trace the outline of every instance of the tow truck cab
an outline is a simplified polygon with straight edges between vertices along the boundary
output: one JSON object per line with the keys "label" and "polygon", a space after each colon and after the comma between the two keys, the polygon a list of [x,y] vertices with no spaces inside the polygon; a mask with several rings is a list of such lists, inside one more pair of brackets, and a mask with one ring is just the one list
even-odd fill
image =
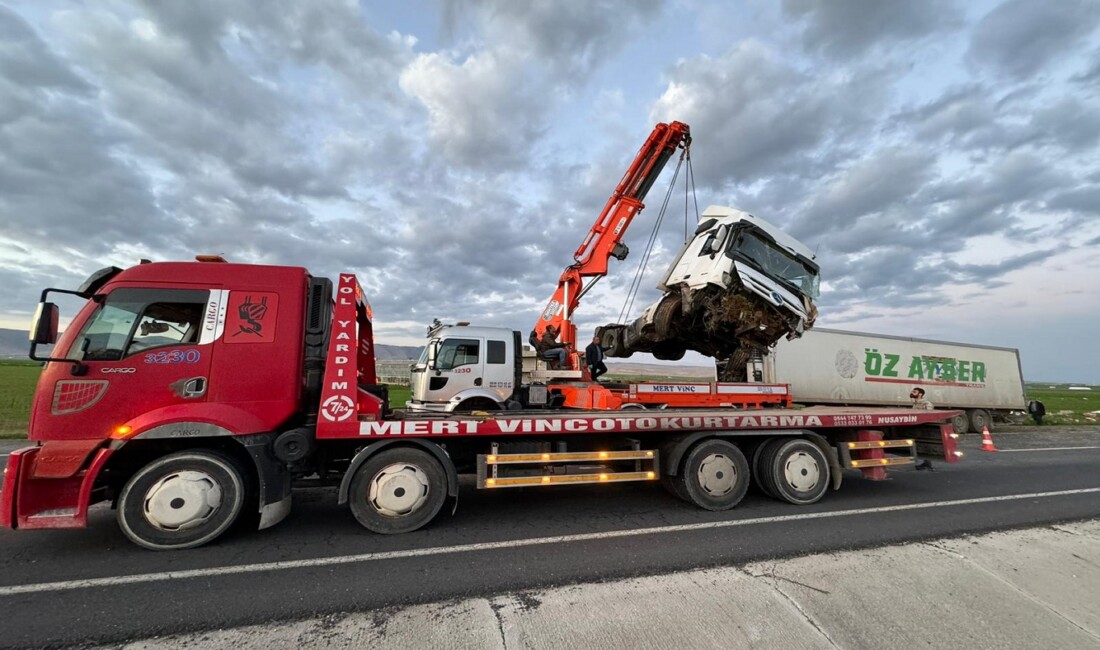
{"label": "tow truck cab", "polygon": [[[200,262],[143,263],[125,270],[111,267],[93,274],[78,291],[46,289],[31,331],[31,359],[46,361],[35,394],[27,437],[38,445],[14,454],[5,482],[0,525],[23,527],[84,527],[89,503],[117,498],[124,482],[149,458],[199,445],[214,449],[260,480],[259,494],[255,495],[262,526],[274,524],[289,511],[289,476],[284,465],[268,462],[278,433],[315,423],[332,303],[332,281],[311,276],[305,268],[230,264],[219,258],[200,257]],[[74,294],[87,301],[58,338],[58,308],[48,300],[51,293]],[[39,355],[37,346],[56,342],[48,356]],[[48,488],[34,489],[37,481],[52,481]]]}

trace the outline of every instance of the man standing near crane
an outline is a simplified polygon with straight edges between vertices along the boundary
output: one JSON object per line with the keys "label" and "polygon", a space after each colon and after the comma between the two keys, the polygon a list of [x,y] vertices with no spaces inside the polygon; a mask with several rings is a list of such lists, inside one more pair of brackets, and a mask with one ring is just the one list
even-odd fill
{"label": "man standing near crane", "polygon": [[585,360],[590,372],[592,381],[598,381],[598,377],[609,372],[604,362],[604,351],[600,345],[600,338],[598,335],[593,337],[592,342],[585,348]]}

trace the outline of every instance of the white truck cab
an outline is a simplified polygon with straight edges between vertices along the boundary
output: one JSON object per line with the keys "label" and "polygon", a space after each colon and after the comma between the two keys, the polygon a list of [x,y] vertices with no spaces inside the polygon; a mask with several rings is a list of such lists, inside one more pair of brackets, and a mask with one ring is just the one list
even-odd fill
{"label": "white truck cab", "polygon": [[796,338],[812,326],[818,312],[814,303],[819,294],[819,269],[809,248],[764,219],[731,207],[710,206],[703,213],[693,237],[686,243],[657,287],[665,294],[632,323],[604,325],[596,330],[609,357],[628,357],[637,352],[646,352],[661,360],[678,360],[690,349],[722,361],[737,356],[730,368],[738,370],[722,376],[723,381],[744,382],[743,361],[753,354],[763,354],[781,338]]}
{"label": "white truck cab", "polygon": [[428,341],[420,357],[410,368],[412,399],[406,406],[411,410],[444,412],[500,409],[518,387],[522,362],[519,333],[506,328],[474,327],[466,324],[446,325],[437,322],[429,328]]}
{"label": "white truck cab", "polygon": [[736,278],[743,287],[791,315],[792,333],[801,334],[814,317],[813,301],[819,296],[819,275],[812,250],[764,219],[731,207],[710,206],[703,212],[694,237],[685,245],[658,287],[665,292],[679,291],[684,294],[701,290],[710,285],[728,290],[735,284],[731,281]]}

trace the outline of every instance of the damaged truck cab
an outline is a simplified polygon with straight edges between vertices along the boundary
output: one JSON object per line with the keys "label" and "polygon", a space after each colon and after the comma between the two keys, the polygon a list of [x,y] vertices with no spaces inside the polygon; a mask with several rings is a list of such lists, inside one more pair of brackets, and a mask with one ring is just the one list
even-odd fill
{"label": "damaged truck cab", "polygon": [[628,325],[607,325],[597,330],[609,356],[627,357],[636,352],[647,352],[662,360],[677,360],[689,349],[724,360],[731,373],[720,378],[727,381],[744,381],[744,362],[727,363],[732,358],[764,352],[783,337],[796,338],[812,326],[818,312],[814,303],[819,294],[819,268],[810,249],[766,220],[733,208],[712,205],[704,211],[694,235],[681,250],[658,287],[666,295],[645,310],[640,318]]}

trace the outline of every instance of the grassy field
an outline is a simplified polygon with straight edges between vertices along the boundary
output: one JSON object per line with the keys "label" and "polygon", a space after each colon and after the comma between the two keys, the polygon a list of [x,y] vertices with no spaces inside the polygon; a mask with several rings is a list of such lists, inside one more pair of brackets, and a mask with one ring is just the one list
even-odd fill
{"label": "grassy field", "polygon": [[28,361],[0,361],[0,438],[25,438],[26,430],[33,394],[40,371],[40,364]]}
{"label": "grassy field", "polygon": [[[32,398],[40,370],[40,364],[27,361],[5,361],[0,361],[0,438],[25,438]],[[1098,420],[1086,418],[1084,413],[1100,410],[1100,387],[1089,387],[1093,390],[1070,390],[1068,385],[1028,383],[1026,387],[1027,398],[1041,400],[1046,407],[1047,415],[1044,419],[1044,424],[1096,424]],[[401,408],[410,397],[409,388],[405,386],[390,385],[390,401],[393,406]],[[686,378],[623,376],[608,375],[612,381],[691,381]]]}
{"label": "grassy field", "polygon": [[1043,402],[1047,414],[1044,418],[1044,424],[1079,424],[1098,423],[1097,419],[1086,418],[1084,414],[1089,412],[1100,411],[1100,387],[1092,385],[1091,390],[1070,390],[1068,385],[1027,383],[1024,388],[1028,399],[1037,399]]}

